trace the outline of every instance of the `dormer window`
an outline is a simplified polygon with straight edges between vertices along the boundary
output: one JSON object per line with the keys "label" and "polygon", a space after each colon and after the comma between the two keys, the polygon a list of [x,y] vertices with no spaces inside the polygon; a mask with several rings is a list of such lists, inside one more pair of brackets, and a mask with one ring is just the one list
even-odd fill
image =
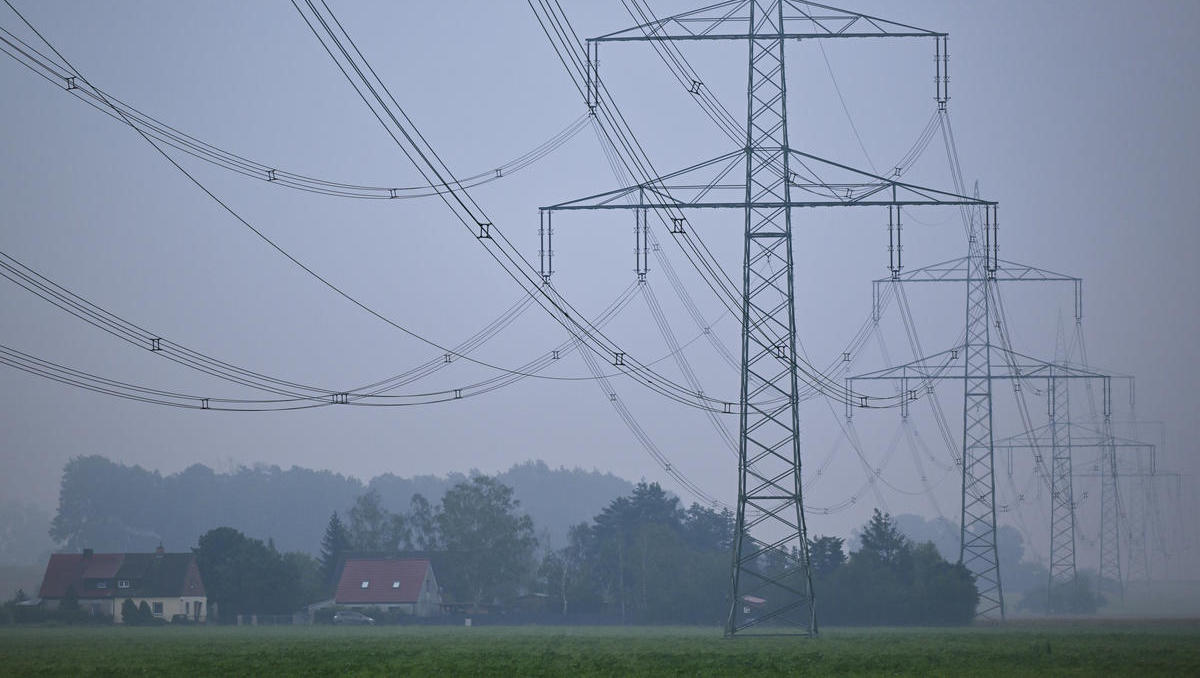
{"label": "dormer window", "polygon": [[400,582],[401,581],[397,580],[393,582],[392,587],[394,589],[398,589],[400,586]]}
{"label": "dormer window", "polygon": [[118,589],[126,589],[130,588],[130,580],[124,579],[118,581]]}
{"label": "dormer window", "polygon": [[369,587],[369,581],[364,579],[361,583],[360,588],[363,589],[368,589]]}

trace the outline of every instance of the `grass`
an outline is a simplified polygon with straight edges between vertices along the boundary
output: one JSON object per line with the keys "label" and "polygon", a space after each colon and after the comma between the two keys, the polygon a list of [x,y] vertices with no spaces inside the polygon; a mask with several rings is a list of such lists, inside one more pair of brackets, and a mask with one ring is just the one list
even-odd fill
{"label": "grass", "polygon": [[1002,628],[827,630],[817,639],[770,637],[722,639],[718,629],[658,627],[617,628],[575,627],[397,627],[351,628],[314,627],[0,628],[0,674],[25,676],[240,675],[439,676],[443,675],[562,676],[629,676],[652,675],[708,676],[801,675],[1015,675],[1019,676],[1200,675],[1200,622],[1122,623],[1071,626],[1047,623],[1011,625]]}

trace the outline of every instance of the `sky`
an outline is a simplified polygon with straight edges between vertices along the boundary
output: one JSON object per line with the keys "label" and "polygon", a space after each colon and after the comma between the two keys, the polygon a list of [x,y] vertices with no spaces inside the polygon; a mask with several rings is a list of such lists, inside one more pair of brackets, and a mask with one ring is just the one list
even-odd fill
{"label": "sky", "polygon": [[[1001,206],[1000,257],[1084,278],[1084,334],[1091,366],[1136,379],[1136,405],[1119,381],[1116,418],[1163,422],[1125,433],[1157,439],[1159,468],[1183,474],[1158,493],[1173,577],[1200,577],[1197,529],[1179,518],[1195,510],[1200,373],[1198,232],[1200,7],[1195,3],[862,1],[851,9],[950,34],[950,116],[966,181]],[[441,354],[339,297],[222,209],[136,134],[5,57],[0,64],[0,250],[68,289],[170,340],[256,371],[345,389],[396,373]],[[72,456],[94,454],[171,473],[200,462],[222,471],[257,463],[329,469],[357,476],[501,470],[529,458],[659,482],[689,503],[692,499],[638,443],[577,356],[569,356],[545,374],[484,396],[430,406],[389,408],[328,407],[295,412],[229,413],[176,409],[106,397],[5,368],[0,373],[0,452],[8,470],[0,480],[3,497],[54,508],[62,465]],[[414,186],[421,177],[358,99],[289,3],[13,2],[91,83],[190,135],[268,165],[346,183]],[[525,2],[330,2],[348,32],[430,143],[459,176],[490,170],[538,145],[584,113],[583,105]],[[436,199],[371,201],[315,195],[247,178],[178,154],[182,167],[278,246],[370,308],[438,344],[455,345],[520,298],[521,293]],[[931,43],[925,40],[798,43],[787,47],[791,145],[863,169],[887,168],[911,146],[935,108]],[[855,413],[862,450],[844,443],[842,406],[818,400],[801,410],[810,531],[847,536],[873,509],[957,518],[958,473],[926,407],[903,423],[894,410]],[[799,338],[818,363],[833,359],[870,313],[871,280],[886,275],[886,214],[807,211],[794,218]],[[0,344],[106,377],[189,393],[260,397],[180,367],[92,328],[7,282],[0,289]],[[600,63],[605,84],[660,172],[666,172],[733,150],[645,45],[606,45]],[[538,207],[618,187],[591,126],[539,163],[470,192],[531,260],[537,256]],[[633,281],[629,215],[574,213],[555,220],[555,284],[580,310],[596,314]],[[735,461],[705,417],[618,377],[614,389],[672,464],[708,494],[730,503],[737,492]],[[1060,330],[1073,334],[1072,295],[1067,286],[1020,284],[1005,289],[1006,318],[1017,350],[1051,360]],[[997,460],[1000,523],[1018,526],[1035,546],[1045,542],[1046,503],[1029,454]],[[903,254],[908,268],[962,256],[966,248],[957,212],[929,210],[908,214]],[[909,297],[925,353],[950,348],[963,331],[964,289],[915,287]],[[704,43],[684,47],[707,87],[738,117],[745,116],[745,45]],[[493,365],[516,366],[566,339],[563,329],[535,308],[474,354]],[[680,374],[640,297],[606,329],[630,354]],[[720,340],[736,351],[740,331],[662,231],[663,251]],[[698,215],[693,227],[728,271],[740,267],[741,214]],[[847,369],[863,372],[914,358],[899,318],[887,316],[874,339]],[[565,2],[579,35],[600,35],[634,24],[619,2]],[[703,340],[683,351],[709,393],[735,398],[738,377]],[[648,279],[682,343],[700,336],[655,259]],[[952,188],[940,133],[906,177],[918,185]],[[412,387],[438,391],[497,374],[461,360]],[[1099,512],[1099,484],[1080,478],[1080,530],[1091,534]],[[947,383],[938,392],[954,437],[961,436],[961,393]],[[996,437],[1022,431],[1014,407],[997,396]],[[3,7],[0,25],[28,39],[16,16]],[[1073,417],[1088,421],[1087,396],[1073,391]],[[658,0],[651,5],[661,17],[694,5]],[[1044,419],[1044,400],[1032,395],[1029,410]],[[1083,450],[1076,466],[1092,463],[1094,450]]]}

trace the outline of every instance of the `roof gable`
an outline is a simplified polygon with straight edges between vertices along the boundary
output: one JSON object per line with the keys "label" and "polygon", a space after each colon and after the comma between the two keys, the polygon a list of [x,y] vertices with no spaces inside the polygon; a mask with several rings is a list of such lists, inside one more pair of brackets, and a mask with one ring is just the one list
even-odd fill
{"label": "roof gable", "polygon": [[45,598],[61,598],[65,596],[69,586],[74,584],[78,593],[84,567],[82,554],[75,553],[71,554],[52,554],[48,563],[38,597]]}
{"label": "roof gable", "polygon": [[[344,564],[335,595],[335,604],[396,604],[417,602],[427,576],[432,570],[427,559],[378,559],[347,559]],[[368,583],[364,589],[363,582]]]}
{"label": "roof gable", "polygon": [[[43,598],[64,598],[69,586],[74,586],[77,594],[82,598],[139,596],[152,597],[206,596],[193,553],[145,553],[84,555],[76,553],[52,555],[48,563],[39,596]],[[121,589],[118,583],[99,590],[84,584],[89,580],[111,580],[131,582],[129,587]]]}

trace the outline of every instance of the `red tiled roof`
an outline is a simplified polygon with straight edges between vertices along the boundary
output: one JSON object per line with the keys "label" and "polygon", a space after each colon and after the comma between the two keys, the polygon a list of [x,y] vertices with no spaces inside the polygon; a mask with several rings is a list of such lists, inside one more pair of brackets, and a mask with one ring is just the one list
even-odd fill
{"label": "red tiled roof", "polygon": [[48,563],[39,595],[42,598],[60,598],[64,597],[69,586],[76,583],[81,577],[84,563],[82,554],[75,553],[71,554],[52,554]]}
{"label": "red tiled roof", "polygon": [[[430,569],[430,561],[422,559],[348,559],[344,564],[335,595],[335,604],[393,604],[417,602],[423,584]],[[364,581],[368,582],[368,588],[361,588]]]}

